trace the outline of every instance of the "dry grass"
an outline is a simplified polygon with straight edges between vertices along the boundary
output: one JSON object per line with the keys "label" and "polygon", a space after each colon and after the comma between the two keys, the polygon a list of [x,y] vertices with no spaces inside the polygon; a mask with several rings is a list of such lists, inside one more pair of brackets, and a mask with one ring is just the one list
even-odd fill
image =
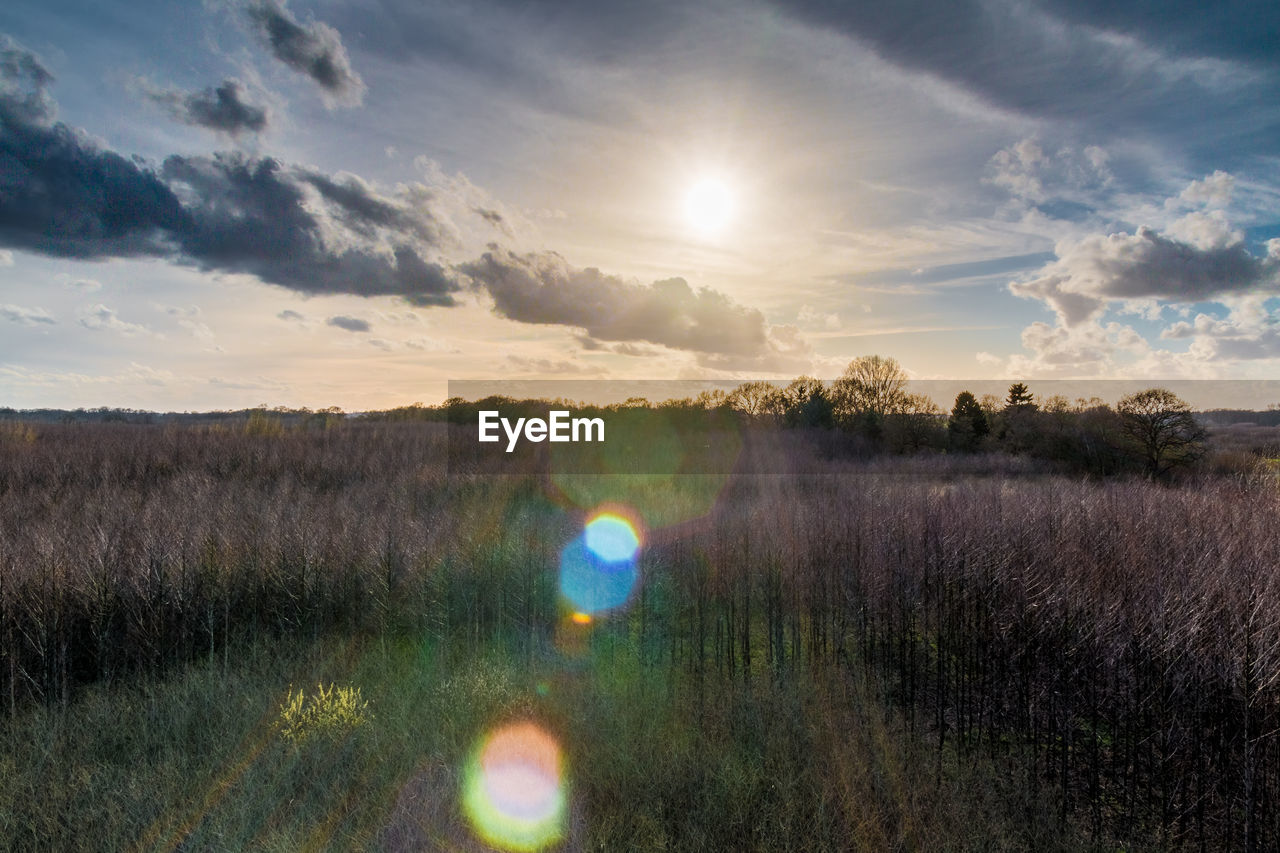
{"label": "dry grass", "polygon": [[[452,805],[437,802],[420,822],[407,804],[455,788],[451,774],[484,726],[519,713],[557,721],[575,760],[574,844],[682,849],[1081,849],[1271,848],[1280,842],[1280,628],[1278,496],[1271,476],[1205,478],[1178,488],[1135,480],[1089,481],[1057,476],[1010,457],[839,460],[781,436],[768,452],[794,455],[800,474],[741,475],[708,482],[591,483],[590,501],[622,500],[652,514],[639,591],[626,615],[600,621],[582,651],[556,647],[558,550],[577,533],[587,508],[539,478],[446,478],[441,424],[346,424],[328,429],[230,430],[102,424],[34,427],[18,441],[0,440],[0,681],[11,748],[0,782],[0,833],[19,849],[108,849],[143,840],[143,849],[348,848],[470,843]],[[289,684],[337,681],[359,687],[377,714],[371,722],[291,753],[268,734]],[[311,649],[358,649],[316,663]]]}

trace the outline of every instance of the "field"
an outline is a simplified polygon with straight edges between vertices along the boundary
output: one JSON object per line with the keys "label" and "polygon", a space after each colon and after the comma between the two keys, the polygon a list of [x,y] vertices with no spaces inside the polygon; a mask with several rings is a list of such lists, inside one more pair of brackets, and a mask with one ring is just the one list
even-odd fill
{"label": "field", "polygon": [[[466,795],[478,745],[506,726],[533,723],[559,747],[563,815],[549,841],[567,849],[770,850],[1268,850],[1280,846],[1280,528],[1274,475],[1201,472],[1170,485],[1137,477],[1087,478],[1006,454],[834,457],[796,430],[747,440],[743,453],[770,453],[770,473],[660,479],[451,475],[441,463],[448,425],[347,420],[306,427],[259,421],[233,426],[5,423],[0,434],[0,722],[0,837],[11,850],[348,850],[488,849]],[[577,620],[561,599],[557,575],[564,552],[600,504],[619,505],[642,531],[637,585],[624,609]]]}

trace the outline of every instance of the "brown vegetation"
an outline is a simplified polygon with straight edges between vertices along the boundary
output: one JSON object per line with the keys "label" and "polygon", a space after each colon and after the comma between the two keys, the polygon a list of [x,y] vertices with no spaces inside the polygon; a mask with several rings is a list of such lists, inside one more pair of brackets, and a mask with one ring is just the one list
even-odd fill
{"label": "brown vegetation", "polygon": [[[1054,804],[1061,822],[1086,829],[1096,842],[1210,849],[1273,849],[1280,844],[1280,532],[1275,481],[1214,480],[1189,490],[1136,479],[1088,481],[1046,473],[1013,458],[972,456],[824,461],[825,474],[730,477],[708,516],[652,533],[632,607],[599,627],[641,667],[686,674],[710,698],[716,684],[800,683],[817,672],[866,676],[934,748],[940,774],[946,755],[999,759],[1020,768],[1033,802]],[[223,659],[249,640],[311,638],[327,633],[431,636],[450,647],[500,642],[516,660],[551,655],[560,614],[553,569],[583,510],[532,477],[447,478],[441,466],[445,424],[348,422],[322,430],[257,427],[239,430],[109,424],[35,426],[0,444],[0,689],[10,714],[35,701],[65,707],[83,683],[116,681],[198,659]],[[801,454],[796,433],[779,432],[768,453]]]}

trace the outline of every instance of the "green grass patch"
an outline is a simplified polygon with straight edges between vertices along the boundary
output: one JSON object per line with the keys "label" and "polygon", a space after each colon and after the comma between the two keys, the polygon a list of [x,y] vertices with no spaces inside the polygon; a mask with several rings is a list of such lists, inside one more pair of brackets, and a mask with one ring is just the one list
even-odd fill
{"label": "green grass patch", "polygon": [[443,654],[433,642],[325,641],[274,655],[266,646],[250,649],[227,668],[205,664],[161,680],[89,690],[65,710],[38,709],[9,721],[0,729],[8,747],[0,763],[0,835],[7,849],[24,851],[301,850],[479,849],[461,806],[462,771],[480,738],[504,723],[529,719],[557,738],[563,751],[568,805],[564,849],[701,850],[1087,850],[1053,825],[1050,816],[1023,811],[1014,785],[999,766],[938,757],[839,668],[795,678],[759,678],[750,684],[715,682],[701,687],[668,669],[643,667],[627,656],[589,653],[574,662],[551,657],[517,661],[491,648]]}

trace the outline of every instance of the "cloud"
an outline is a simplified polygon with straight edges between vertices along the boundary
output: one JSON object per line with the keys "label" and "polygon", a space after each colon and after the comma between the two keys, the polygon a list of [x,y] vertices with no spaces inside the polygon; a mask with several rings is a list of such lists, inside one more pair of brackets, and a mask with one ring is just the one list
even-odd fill
{"label": "cloud", "polygon": [[110,151],[100,151],[80,134],[60,124],[49,127],[13,122],[4,112],[7,105],[0,102],[0,160],[7,161],[8,171],[21,177],[0,194],[0,241],[7,246],[55,256],[87,259],[168,254],[172,249],[174,236],[191,230],[191,218],[168,187],[151,171]]}
{"label": "cloud", "polygon": [[1039,322],[1033,323],[1022,331],[1022,344],[1030,354],[1016,354],[1005,360],[989,352],[976,353],[977,362],[997,367],[1001,375],[1042,378],[1086,378],[1140,376],[1207,376],[1214,372],[1196,353],[1178,353],[1155,348],[1133,327],[1119,322],[1095,321],[1071,328]]}
{"label": "cloud", "polygon": [[1235,301],[1225,317],[1220,318],[1201,312],[1191,321],[1179,321],[1161,331],[1161,338],[1173,340],[1191,340],[1191,351],[1204,360],[1247,360],[1280,358],[1280,311],[1268,310],[1266,298],[1248,297]]}
{"label": "cloud", "polygon": [[14,263],[12,252],[5,250],[0,250],[0,267],[12,267]]}
{"label": "cloud", "polygon": [[[554,251],[519,254],[494,247],[477,259],[456,268],[493,299],[495,314],[520,322],[582,329],[587,350],[603,341],[648,343],[699,354],[699,364],[721,370],[783,371],[810,366],[813,351],[793,326],[770,326],[758,310],[735,303],[725,295],[709,288],[694,289],[682,278],[670,278],[645,285],[600,272],[597,268],[574,268]],[[648,353],[633,351],[625,354],[639,355]]]}
{"label": "cloud", "polygon": [[245,85],[236,79],[230,77],[216,87],[212,87],[199,92],[187,92],[175,89],[160,89],[141,81],[146,97],[163,108],[176,120],[189,125],[201,127],[236,137],[243,133],[259,133],[266,129],[270,119],[268,109],[247,99]]}
{"label": "cloud", "polygon": [[[989,2],[982,0],[928,0],[907,4],[882,3],[869,6],[821,0],[775,3],[781,13],[842,34],[872,49],[888,62],[972,93],[982,102],[1019,115],[1098,127],[1110,134],[1133,137],[1143,133],[1185,137],[1192,146],[1207,134],[1238,139],[1257,147],[1250,134],[1270,126],[1277,112],[1271,107],[1258,111],[1259,100],[1274,84],[1271,75],[1228,53],[1218,58],[1181,44],[1162,44],[1152,37],[1153,19],[1185,15],[1185,24],[1198,26],[1205,16],[1186,11],[1154,13],[1147,3],[1133,13],[1132,28],[1122,32],[1108,25],[1103,3],[1056,3],[1051,11],[1045,3]],[[1227,35],[1242,40],[1262,40],[1270,14],[1260,6],[1247,14],[1231,15]],[[1242,108],[1252,112],[1249,122],[1239,121]],[[1187,115],[1197,116],[1196,128],[1187,128]]]}
{"label": "cloud", "polygon": [[198,318],[202,315],[199,306],[192,305],[187,307],[175,306],[166,307],[165,312],[176,319],[177,325],[190,333],[193,337],[206,342],[212,341],[216,336],[212,329]]}
{"label": "cloud", "polygon": [[564,360],[552,360],[543,358],[525,357],[514,355],[508,355],[507,362],[510,366],[522,371],[538,374],[580,374],[597,372],[591,368],[578,363]]}
{"label": "cloud", "polygon": [[451,350],[450,345],[443,341],[424,337],[420,337],[404,341],[404,346],[409,349],[424,351],[434,351],[441,352],[445,351],[460,352],[455,349]]}
{"label": "cloud", "polygon": [[167,251],[169,235],[188,228],[190,219],[172,192],[152,171],[113,152],[101,150],[81,133],[52,120],[57,109],[45,89],[53,78],[34,55],[7,38],[0,41],[0,161],[7,176],[4,193],[0,193],[0,244],[61,257],[91,258],[154,255]]}
{"label": "cloud", "polygon": [[427,322],[423,317],[414,311],[410,310],[401,312],[378,312],[378,316],[383,320],[390,323],[399,324],[421,325]]}
{"label": "cloud", "polygon": [[326,320],[327,325],[346,330],[346,331],[356,333],[363,333],[371,331],[371,325],[365,320],[349,316],[340,315],[331,317]]}
{"label": "cloud", "polygon": [[0,35],[0,104],[2,108],[0,119],[6,122],[13,120],[25,122],[51,120],[56,112],[56,108],[46,89],[55,79],[37,56],[6,35]]}
{"label": "cloud", "polygon": [[[53,256],[86,259],[153,257],[216,274],[243,274],[302,293],[400,297],[419,306],[452,306],[465,281],[491,296],[497,314],[519,322],[577,328],[595,339],[632,345],[648,343],[757,367],[796,363],[808,347],[792,329],[769,326],[761,313],[708,288],[693,288],[681,277],[641,285],[592,268],[576,269],[554,252],[519,254],[493,247],[474,260],[457,266],[440,259],[444,250],[461,246],[450,213],[454,208],[507,228],[513,216],[460,175],[448,176],[428,160],[420,162],[429,183],[404,183],[387,190],[348,173],[329,174],[269,157],[236,152],[168,156],[157,168],[102,148],[79,131],[52,120],[54,105],[43,92],[51,78],[32,54],[11,46],[0,63],[0,162],[14,179],[0,195],[0,245]],[[143,328],[122,322],[110,309],[102,309],[81,319],[87,327],[133,333]],[[282,6],[261,3],[254,8],[281,10]],[[638,348],[620,353],[647,354]]]}
{"label": "cloud", "polygon": [[1120,323],[1092,324],[1075,329],[1053,327],[1038,321],[1023,329],[1022,340],[1024,347],[1036,353],[1040,365],[1068,367],[1079,370],[1092,370],[1106,365],[1118,351],[1132,350],[1140,351],[1147,349],[1146,340],[1131,327]]}
{"label": "cloud", "polygon": [[474,212],[491,225],[496,228],[505,232],[508,230],[506,226],[505,219],[501,213],[495,210],[481,207],[474,207]]}
{"label": "cloud", "polygon": [[38,371],[22,366],[0,366],[0,375],[5,378],[7,384],[25,387],[48,387],[53,388],[69,385],[73,387],[103,385],[143,385],[162,387],[174,381],[176,377],[171,371],[152,368],[132,361],[125,370],[112,374],[89,375],[67,371]]}
{"label": "cloud", "polygon": [[163,175],[185,197],[190,198],[191,227],[178,236],[181,258],[204,270],[253,274],[265,281],[308,293],[350,293],[363,296],[398,295],[420,305],[451,305],[457,285],[447,268],[423,258],[422,249],[433,246],[432,214],[423,206],[425,198],[410,189],[402,200],[378,195],[357,179],[336,180],[310,170],[285,165],[272,158],[248,158],[239,154],[220,154],[213,157],[170,157],[164,162]]}
{"label": "cloud", "polygon": [[286,309],[276,314],[277,318],[286,321],[300,321],[304,320],[304,316],[300,313],[291,309]]}
{"label": "cloud", "polygon": [[1218,170],[1200,180],[1192,181],[1178,196],[1179,201],[1192,205],[1202,205],[1219,208],[1223,208],[1230,204],[1234,191],[1236,182],[1234,176],[1222,170]]}
{"label": "cloud", "polygon": [[[1163,233],[1143,225],[1132,233],[1092,234],[1058,244],[1055,258],[1029,277],[1009,283],[1009,289],[1019,296],[1040,300],[1056,313],[1057,323],[1034,322],[1023,330],[1022,343],[1031,355],[1016,355],[1008,361],[1008,373],[1019,375],[1114,375],[1121,372],[1195,376],[1219,373],[1232,361],[1280,358],[1280,314],[1268,307],[1280,293],[1280,238],[1267,241],[1264,252],[1251,251],[1242,231],[1232,228],[1227,213],[1237,186],[1234,177],[1218,170],[1150,209],[1183,216],[1169,223]],[[1132,327],[1104,320],[1109,310],[1138,314],[1156,323],[1170,305],[1189,318],[1193,306],[1214,303],[1227,307],[1225,318],[1201,311],[1191,320],[1183,319],[1161,330],[1163,340],[1187,342],[1182,349],[1157,349]]]}
{"label": "cloud", "polygon": [[11,322],[26,326],[53,325],[57,321],[43,308],[30,308],[9,304],[0,304],[0,317]]}
{"label": "cloud", "polygon": [[575,335],[575,339],[579,342],[583,350],[589,352],[606,352],[635,357],[653,357],[661,354],[660,350],[653,348],[625,342],[610,344],[599,341],[587,335]]}
{"label": "cloud", "polygon": [[142,325],[121,320],[116,311],[102,304],[97,304],[90,307],[82,309],[80,313],[80,324],[88,329],[96,331],[109,331],[130,337],[140,334],[150,334],[151,330]]}
{"label": "cloud", "polygon": [[362,101],[366,88],[362,79],[351,67],[347,54],[337,30],[321,22],[300,23],[281,0],[251,0],[245,7],[245,12],[258,35],[276,58],[290,68],[311,78],[323,91],[331,104],[356,105]]}
{"label": "cloud", "polygon": [[1274,47],[1280,23],[1274,14],[1274,7],[1264,2],[1243,2],[1220,5],[1211,16],[1200,14],[1204,7],[1196,0],[1166,0],[1160,4],[1160,14],[1152,14],[1152,7],[1144,4],[1081,3],[1076,0],[1044,0],[1045,5],[1069,20],[1078,20],[1119,32],[1142,33],[1146,39],[1192,55],[1244,59],[1273,66],[1280,65]]}
{"label": "cloud", "polygon": [[279,393],[284,393],[292,390],[290,385],[275,379],[264,377],[253,378],[239,377],[232,379],[226,379],[219,377],[212,377],[207,380],[208,385],[217,388],[233,390],[258,390]]}
{"label": "cloud", "polygon": [[[843,325],[837,313],[824,313],[807,304],[800,307],[797,316],[798,322],[809,327],[819,327],[829,330],[838,330]],[[869,306],[863,305],[864,309],[869,310]]]}
{"label": "cloud", "polygon": [[697,362],[701,366],[721,371],[758,374],[771,373],[797,374],[811,372],[817,360],[811,346],[796,327],[788,325],[775,325],[768,328],[766,345],[761,351],[751,354],[728,352],[703,352],[698,354]]}
{"label": "cloud", "polygon": [[307,293],[353,293],[359,295],[398,295],[422,305],[450,305],[457,284],[445,268],[423,256],[441,242],[440,228],[428,206],[431,194],[423,184],[408,185],[389,197],[351,175],[331,176],[269,158],[230,153],[207,156],[170,156],[157,171],[138,160],[102,149],[78,131],[51,120],[53,105],[42,93],[50,78],[33,55],[9,45],[0,54],[0,161],[12,179],[0,195],[0,245],[58,257],[91,259],[156,256],[211,272],[254,274],[264,281]]}
{"label": "cloud", "polygon": [[1180,303],[1194,303],[1262,289],[1275,290],[1280,286],[1280,240],[1271,240],[1265,258],[1250,253],[1242,242],[1203,246],[1159,234],[1145,225],[1132,234],[1093,235],[1057,248],[1058,259],[1045,266],[1034,279],[1010,283],[1010,290],[1018,296],[1041,299],[1051,306],[1065,326],[1077,325],[1097,316],[1111,300],[1156,299]]}
{"label": "cloud", "polygon": [[493,250],[459,268],[492,297],[496,314],[521,322],[582,328],[593,339],[613,341],[644,341],[682,350],[753,355],[767,350],[768,340],[763,314],[732,302],[727,296],[706,288],[695,290],[682,278],[667,279],[648,285],[632,283],[594,268],[572,268],[560,255],[549,252],[518,255],[508,251]]}
{"label": "cloud", "polygon": [[432,194],[422,185],[409,186],[399,199],[382,195],[371,185],[355,175],[347,173],[331,176],[309,169],[296,168],[290,179],[312,186],[330,206],[332,217],[345,228],[362,237],[373,238],[382,230],[412,235],[429,244],[441,242],[441,227],[434,214],[426,205]]}
{"label": "cloud", "polygon": [[1034,138],[1027,138],[998,152],[989,161],[984,181],[1004,188],[1015,197],[1036,203],[1048,202],[1051,195],[1050,189],[1060,192],[1064,190],[1077,192],[1105,188],[1115,180],[1108,164],[1109,156],[1105,150],[1097,146],[1087,146],[1080,152],[1067,145],[1054,152],[1046,152],[1040,141]]}

